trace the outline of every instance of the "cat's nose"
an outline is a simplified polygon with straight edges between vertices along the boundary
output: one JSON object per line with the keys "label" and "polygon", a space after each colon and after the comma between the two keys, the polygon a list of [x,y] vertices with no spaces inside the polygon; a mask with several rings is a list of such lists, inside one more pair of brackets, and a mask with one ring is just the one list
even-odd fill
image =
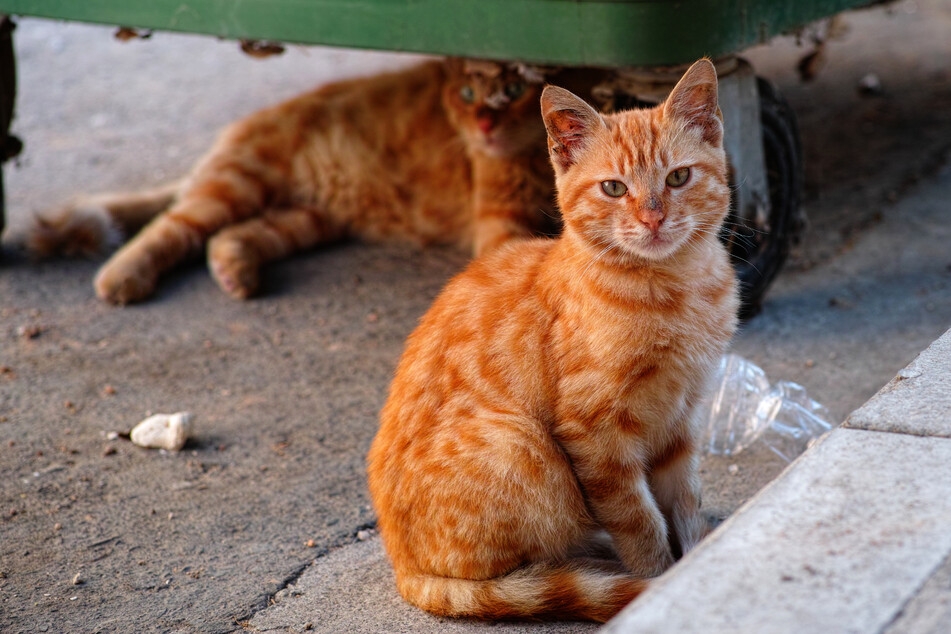
{"label": "cat's nose", "polygon": [[482,106],[476,113],[476,121],[479,128],[483,133],[488,133],[496,126],[496,117],[492,110]]}
{"label": "cat's nose", "polygon": [[635,213],[635,217],[646,227],[653,233],[656,233],[662,225],[666,215],[662,205],[658,204],[647,204],[639,207]]}
{"label": "cat's nose", "polygon": [[479,128],[482,132],[487,134],[492,131],[495,126],[495,122],[493,118],[485,116],[486,117],[479,117],[477,120],[477,124]]}

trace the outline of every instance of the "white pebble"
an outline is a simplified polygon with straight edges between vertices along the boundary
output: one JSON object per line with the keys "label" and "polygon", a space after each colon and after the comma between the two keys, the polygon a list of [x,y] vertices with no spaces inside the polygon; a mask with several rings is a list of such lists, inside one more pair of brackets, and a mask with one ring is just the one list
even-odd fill
{"label": "white pebble", "polygon": [[172,414],[156,414],[147,418],[134,427],[130,434],[131,441],[140,447],[163,449],[170,451],[178,451],[184,446],[191,428],[192,413],[188,412],[179,412]]}

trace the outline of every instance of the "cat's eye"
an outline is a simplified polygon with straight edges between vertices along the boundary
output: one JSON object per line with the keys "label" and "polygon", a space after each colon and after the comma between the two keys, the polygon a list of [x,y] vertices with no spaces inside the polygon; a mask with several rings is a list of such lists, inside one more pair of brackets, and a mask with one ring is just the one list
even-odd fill
{"label": "cat's eye", "polygon": [[505,94],[509,99],[514,100],[522,96],[525,92],[527,87],[525,83],[521,82],[513,82],[505,85],[504,90]]}
{"label": "cat's eye", "polygon": [[459,93],[460,96],[463,101],[470,104],[474,102],[475,98],[475,92],[473,88],[469,85],[465,85],[460,88]]}
{"label": "cat's eye", "polygon": [[623,196],[627,191],[627,187],[622,182],[614,180],[607,180],[602,182],[601,183],[601,188],[603,192],[609,196],[617,198]]}
{"label": "cat's eye", "polygon": [[673,188],[681,187],[690,179],[690,167],[683,167],[669,173],[666,179],[666,184]]}

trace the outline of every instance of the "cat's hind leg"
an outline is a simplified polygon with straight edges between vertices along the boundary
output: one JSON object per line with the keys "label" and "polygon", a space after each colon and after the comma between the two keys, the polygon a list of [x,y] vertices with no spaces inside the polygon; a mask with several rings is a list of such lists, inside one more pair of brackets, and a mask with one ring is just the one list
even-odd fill
{"label": "cat's hind leg", "polygon": [[343,235],[341,229],[316,210],[302,208],[269,211],[262,215],[222,229],[210,239],[207,254],[209,268],[219,286],[228,294],[238,299],[245,299],[257,293],[260,281],[260,268],[264,263],[276,260],[317,245],[339,239]]}
{"label": "cat's hind leg", "polygon": [[39,257],[47,257],[55,255],[79,255],[90,256],[101,255],[118,247],[126,238],[173,204],[181,186],[181,182],[173,182],[159,187],[135,192],[108,193],[80,196],[57,209],[37,214],[33,219],[26,236],[26,246],[32,254]]}
{"label": "cat's hind leg", "polygon": [[116,304],[125,304],[142,300],[151,295],[161,274],[183,261],[200,254],[208,239],[222,228],[242,221],[260,212],[265,201],[274,189],[273,181],[267,168],[251,160],[241,161],[222,152],[222,156],[213,155],[199,168],[172,207],[155,218],[100,268],[94,283],[97,295],[104,300]]}

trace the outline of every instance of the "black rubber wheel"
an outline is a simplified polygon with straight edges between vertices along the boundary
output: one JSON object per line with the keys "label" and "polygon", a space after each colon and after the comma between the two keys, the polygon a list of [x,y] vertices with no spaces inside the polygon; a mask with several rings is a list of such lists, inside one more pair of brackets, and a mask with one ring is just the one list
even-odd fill
{"label": "black rubber wheel", "polygon": [[[16,137],[9,135],[9,130],[14,114],[14,106],[16,94],[16,67],[12,36],[12,32],[15,26],[12,20],[7,16],[0,15],[0,162],[5,161],[17,155],[22,147],[21,142]],[[5,200],[2,169],[0,169],[0,238],[5,225]]]}
{"label": "black rubber wheel", "polygon": [[757,78],[760,107],[760,115],[770,202],[770,214],[766,221],[740,217],[734,203],[725,226],[723,237],[728,244],[740,287],[742,303],[740,317],[746,320],[759,312],[766,292],[785,262],[791,246],[797,242],[805,225],[804,215],[800,209],[803,175],[801,142],[794,112],[773,84],[762,78]]}

